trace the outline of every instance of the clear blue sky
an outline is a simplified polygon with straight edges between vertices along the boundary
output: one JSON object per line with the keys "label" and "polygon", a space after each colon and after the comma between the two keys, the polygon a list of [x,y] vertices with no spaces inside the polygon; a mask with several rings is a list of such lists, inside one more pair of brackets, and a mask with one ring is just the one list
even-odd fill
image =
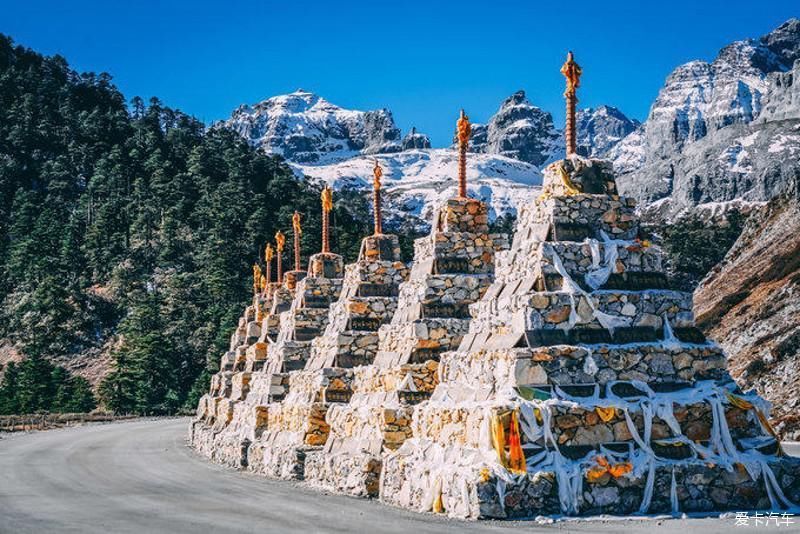
{"label": "clear blue sky", "polygon": [[404,132],[414,124],[440,146],[449,143],[460,106],[476,121],[486,121],[508,94],[523,88],[533,103],[553,113],[557,123],[563,123],[563,80],[558,70],[568,49],[573,49],[584,70],[580,106],[615,105],[634,118],[645,119],[651,102],[668,74],[678,64],[694,59],[713,59],[719,48],[734,40],[762,35],[792,16],[800,17],[800,1],[679,0],[663,1],[575,1],[569,13],[566,1],[390,1],[208,1],[204,0],[159,2],[0,0],[0,30],[21,44],[47,54],[61,53],[78,70],[110,73],[127,98],[157,96],[168,105],[182,109],[207,122],[224,118],[237,106],[304,87],[341,106],[359,109],[390,108]]}

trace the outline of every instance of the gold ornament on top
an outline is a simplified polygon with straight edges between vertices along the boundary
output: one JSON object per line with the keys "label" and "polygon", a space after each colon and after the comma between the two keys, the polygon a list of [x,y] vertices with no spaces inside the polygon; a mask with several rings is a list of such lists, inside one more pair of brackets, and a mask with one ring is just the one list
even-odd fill
{"label": "gold ornament on top", "polygon": [[574,60],[573,52],[569,51],[566,61],[561,68],[561,73],[566,77],[566,88],[564,94],[566,101],[566,121],[565,130],[566,152],[567,156],[575,154],[577,150],[576,123],[576,105],[578,100],[575,92],[580,85],[580,78],[582,74],[582,69]]}
{"label": "gold ornament on top", "polygon": [[375,160],[373,170],[373,188],[376,190],[380,190],[382,185],[381,183],[381,179],[383,175],[383,172],[378,160]]}
{"label": "gold ornament on top", "polygon": [[271,283],[271,264],[274,257],[274,252],[271,244],[268,243],[265,248],[266,277],[267,283]]}
{"label": "gold ornament on top", "polygon": [[298,271],[300,270],[300,238],[302,234],[300,216],[299,212],[295,211],[292,218],[293,234],[294,254],[295,270]]}
{"label": "gold ornament on top", "polygon": [[259,289],[262,276],[262,272],[260,267],[257,263],[253,265],[253,285],[254,293],[257,293]]}
{"label": "gold ornament on top", "polygon": [[322,252],[326,253],[330,252],[330,237],[329,214],[333,207],[333,193],[331,188],[326,185],[321,192],[322,214]]}
{"label": "gold ornament on top", "polygon": [[285,235],[279,230],[275,235],[277,254],[276,252],[277,260],[276,258],[277,268],[277,279],[278,283],[283,283],[282,253],[284,249],[285,245]]}
{"label": "gold ornament on top", "polygon": [[373,201],[374,223],[374,234],[378,235],[382,234],[382,222],[381,199],[380,190],[381,192],[381,179],[383,172],[377,160],[375,160],[373,171]]}
{"label": "gold ornament on top", "polygon": [[462,108],[457,124],[457,134],[459,149],[458,172],[458,196],[461,198],[467,198],[466,173],[466,155],[472,130],[468,117]]}

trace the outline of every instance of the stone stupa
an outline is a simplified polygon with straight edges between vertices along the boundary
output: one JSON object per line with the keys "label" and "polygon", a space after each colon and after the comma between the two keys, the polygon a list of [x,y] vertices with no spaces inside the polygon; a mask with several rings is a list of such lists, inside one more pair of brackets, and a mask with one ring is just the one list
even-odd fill
{"label": "stone stupa", "polygon": [[400,447],[411,434],[411,415],[415,404],[428,398],[438,382],[437,368],[440,355],[457,347],[469,325],[469,305],[478,301],[492,282],[495,250],[508,245],[505,236],[489,234],[487,207],[483,202],[467,197],[466,170],[466,155],[471,127],[463,111],[458,123],[459,149],[459,187],[457,196],[447,200],[436,211],[429,236],[416,239],[414,261],[409,279],[400,286],[397,309],[390,323],[380,327],[378,349],[373,363],[354,368],[350,385],[352,395],[348,403],[333,405],[327,412],[326,421],[330,427],[330,434],[323,450],[310,453],[306,460],[305,479],[311,484],[339,492],[361,496],[376,496],[384,454]]}
{"label": "stone stupa", "polygon": [[[274,340],[279,328],[281,314],[290,308],[298,280],[306,274],[295,270],[284,276],[282,266],[282,255],[285,244],[285,235],[279,231],[275,234],[276,248],[269,244],[265,248],[266,273],[262,275],[259,265],[253,265],[253,300],[239,320],[238,326],[231,337],[229,349],[221,358],[219,372],[212,376],[209,393],[200,398],[196,419],[192,424],[189,440],[198,452],[216,461],[236,467],[242,466],[242,442],[252,438],[252,432],[248,432],[260,415],[246,401],[251,390],[255,391],[250,400],[260,392],[266,395],[280,393],[281,389],[280,383],[273,385],[272,377],[263,372],[270,343]],[[277,281],[272,282],[272,259],[277,256]]]}
{"label": "stone stupa", "polygon": [[416,406],[411,419],[412,438],[384,458],[379,495],[384,502],[408,508],[466,518],[529,518],[541,515],[571,515],[673,513],[727,510],[779,510],[800,501],[800,459],[786,457],[767,420],[768,405],[754,393],[742,393],[727,373],[725,354],[694,326],[691,294],[671,289],[659,250],[640,238],[634,199],[619,196],[610,163],[575,155],[575,102],[580,70],[570,54],[562,70],[567,79],[567,157],[546,167],[541,197],[521,208],[511,249],[498,254],[495,283],[471,309],[474,318],[458,349],[441,355],[438,384],[430,400]]}
{"label": "stone stupa", "polygon": [[[189,436],[194,447],[213,460],[275,477],[303,479],[312,486],[350,495],[377,497],[387,504],[460,518],[526,518],[569,515],[619,515],[793,509],[800,500],[800,460],[785,455],[768,419],[769,404],[752,392],[741,392],[727,371],[725,353],[695,326],[690,293],[675,290],[665,270],[662,252],[643,237],[633,200],[619,195],[610,162],[576,155],[575,111],[581,71],[570,53],[562,69],[567,81],[566,158],[545,168],[542,192],[520,208],[512,243],[489,231],[487,205],[467,196],[466,161],[471,126],[463,112],[458,124],[459,155],[458,194],[437,208],[429,235],[416,240],[410,274],[400,260],[396,237],[383,234],[380,225],[379,167],[375,166],[375,234],[364,239],[358,261],[343,272],[341,258],[327,251],[312,257],[306,279],[297,267],[281,286],[254,269],[254,301],[245,311],[208,394],[202,398]],[[327,218],[323,209],[323,242],[327,243]]]}
{"label": "stone stupa", "polygon": [[248,468],[278,478],[304,479],[305,457],[319,448],[327,441],[329,428],[324,418],[330,406],[350,401],[353,366],[372,363],[377,349],[377,329],[392,317],[397,303],[398,285],[408,277],[407,268],[401,260],[398,237],[382,233],[380,202],[380,168],[376,162],[374,195],[375,233],[363,240],[358,260],[346,267],[338,301],[330,306],[324,331],[310,343],[304,368],[291,370],[285,375],[287,392],[284,398],[267,406],[268,418],[259,440],[250,446]]}

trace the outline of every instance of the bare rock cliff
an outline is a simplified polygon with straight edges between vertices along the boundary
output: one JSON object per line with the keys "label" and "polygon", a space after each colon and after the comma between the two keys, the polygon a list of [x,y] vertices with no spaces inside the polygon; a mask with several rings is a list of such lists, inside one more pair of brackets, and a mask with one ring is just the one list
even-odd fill
{"label": "bare rock cliff", "polygon": [[744,389],[755,388],[773,404],[773,419],[785,438],[800,439],[800,312],[800,199],[793,195],[775,199],[753,214],[747,223],[744,232],[721,263],[705,278],[695,292],[694,309],[698,322],[708,335],[720,343],[729,355],[729,370]]}

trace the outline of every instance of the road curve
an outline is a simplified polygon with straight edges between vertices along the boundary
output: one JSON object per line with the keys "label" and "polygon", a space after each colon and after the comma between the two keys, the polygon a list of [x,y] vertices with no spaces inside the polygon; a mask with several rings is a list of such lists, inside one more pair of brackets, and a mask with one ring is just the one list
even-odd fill
{"label": "road curve", "polygon": [[106,424],[10,436],[0,440],[0,532],[16,533],[39,532],[189,533],[322,532],[385,532],[405,534],[487,532],[621,532],[717,532],[735,526],[734,518],[603,521],[566,521],[545,525],[534,522],[464,522],[417,514],[365,500],[320,493],[294,483],[269,480],[216,466],[195,455],[184,443],[189,419],[161,419]]}

